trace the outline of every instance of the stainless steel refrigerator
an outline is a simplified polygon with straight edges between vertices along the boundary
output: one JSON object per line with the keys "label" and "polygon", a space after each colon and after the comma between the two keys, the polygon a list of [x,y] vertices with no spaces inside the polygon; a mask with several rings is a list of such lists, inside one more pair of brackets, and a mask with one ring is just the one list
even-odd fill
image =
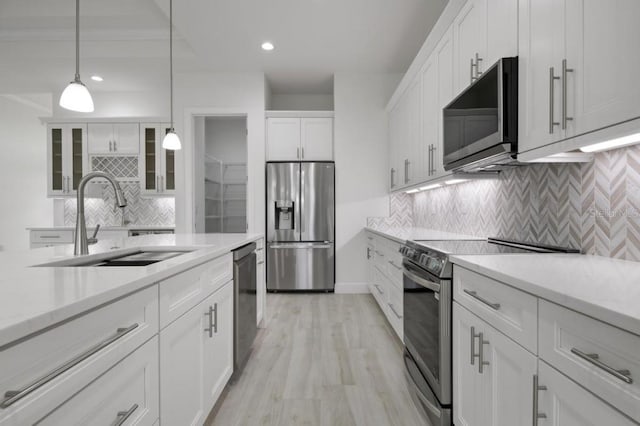
{"label": "stainless steel refrigerator", "polygon": [[305,290],[333,291],[334,287],[335,266],[334,261],[335,250],[334,241],[335,217],[335,166],[333,162],[269,162],[267,166],[267,192],[266,196],[267,226],[267,289],[276,291]]}

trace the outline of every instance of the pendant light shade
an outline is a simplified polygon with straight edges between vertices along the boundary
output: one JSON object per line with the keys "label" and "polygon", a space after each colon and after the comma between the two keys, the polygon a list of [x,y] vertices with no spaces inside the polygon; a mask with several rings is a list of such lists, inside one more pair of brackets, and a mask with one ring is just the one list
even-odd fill
{"label": "pendant light shade", "polygon": [[169,50],[170,68],[170,105],[171,123],[171,127],[165,136],[162,143],[162,148],[169,150],[181,150],[181,140],[175,132],[174,128],[173,105],[173,29],[172,21],[173,17],[173,11],[172,4],[173,0],[169,0],[170,42]]}
{"label": "pendant light shade", "polygon": [[163,140],[162,145],[163,148],[169,150],[181,150],[181,142],[178,136],[172,128],[169,132],[167,132]]}
{"label": "pendant light shade", "polygon": [[59,104],[62,108],[78,112],[94,112],[94,106],[92,98],[87,88],[80,80],[79,65],[79,0],[76,0],[76,31],[75,35],[76,47],[76,65],[75,78],[65,89],[60,97]]}
{"label": "pendant light shade", "polygon": [[59,105],[63,108],[74,111],[81,112],[94,112],[94,106],[92,98],[86,86],[79,80],[77,81],[72,81],[64,90],[60,98]]}

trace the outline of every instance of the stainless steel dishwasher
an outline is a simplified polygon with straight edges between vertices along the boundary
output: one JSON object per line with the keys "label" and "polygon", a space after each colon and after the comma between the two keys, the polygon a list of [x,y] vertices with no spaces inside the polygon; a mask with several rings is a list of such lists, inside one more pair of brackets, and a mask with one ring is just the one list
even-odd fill
{"label": "stainless steel dishwasher", "polygon": [[256,279],[256,243],[249,243],[233,251],[233,260],[234,268],[233,272],[234,284],[234,368],[233,379],[239,377],[250,353],[257,331],[257,319],[256,312],[257,308]]}

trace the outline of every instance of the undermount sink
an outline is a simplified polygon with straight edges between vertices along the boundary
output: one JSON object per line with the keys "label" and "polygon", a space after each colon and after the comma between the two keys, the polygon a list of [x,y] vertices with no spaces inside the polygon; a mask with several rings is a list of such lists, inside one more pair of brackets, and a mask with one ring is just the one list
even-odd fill
{"label": "undermount sink", "polygon": [[127,267],[146,266],[163,261],[191,252],[191,250],[174,250],[138,250],[125,252],[111,253],[106,256],[95,255],[90,258],[73,258],[34,266],[42,267]]}

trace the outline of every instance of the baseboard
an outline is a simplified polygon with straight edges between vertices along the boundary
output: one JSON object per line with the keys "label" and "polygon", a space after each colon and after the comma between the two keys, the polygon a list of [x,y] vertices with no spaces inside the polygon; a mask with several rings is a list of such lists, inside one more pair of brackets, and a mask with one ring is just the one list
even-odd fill
{"label": "baseboard", "polygon": [[342,283],[335,283],[335,294],[366,294],[370,293],[367,283],[363,282],[346,282]]}

